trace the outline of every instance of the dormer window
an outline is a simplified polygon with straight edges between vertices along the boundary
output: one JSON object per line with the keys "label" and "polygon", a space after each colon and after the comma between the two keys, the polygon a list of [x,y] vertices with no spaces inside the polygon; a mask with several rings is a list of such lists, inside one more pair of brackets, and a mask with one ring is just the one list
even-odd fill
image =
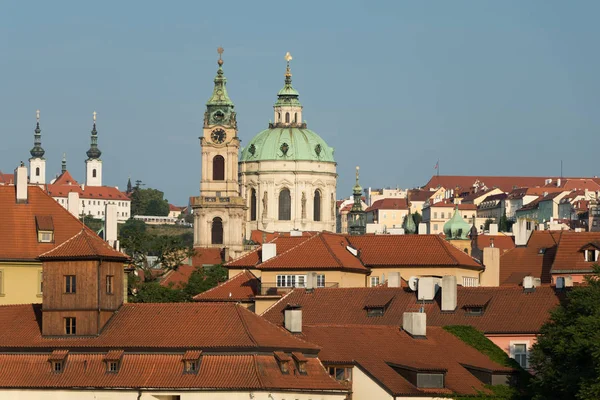
{"label": "dormer window", "polygon": [[66,360],[68,355],[68,350],[54,350],[49,356],[48,360],[51,364],[52,372],[55,373],[62,373],[64,369]]}
{"label": "dormer window", "polygon": [[465,307],[465,310],[468,315],[482,315],[484,311],[484,308],[480,306],[477,306],[473,307]]}
{"label": "dormer window", "polygon": [[202,353],[202,350],[190,350],[185,353],[182,358],[183,363],[184,367],[184,374],[197,374],[199,370]]}
{"label": "dormer window", "polygon": [[392,293],[380,291],[374,291],[366,298],[364,307],[367,312],[367,317],[380,317],[384,315],[385,311],[389,305],[392,301],[395,295]]}
{"label": "dormer window", "polygon": [[54,242],[54,230],[53,221],[51,216],[35,216],[36,223],[37,233],[39,243],[50,243]]}
{"label": "dormer window", "polygon": [[482,295],[476,295],[472,297],[469,301],[462,306],[465,311],[466,315],[479,316],[483,315],[488,304],[490,300],[490,296],[481,294]]}
{"label": "dormer window", "polygon": [[597,250],[587,249],[589,250],[585,250],[585,260],[588,262],[596,262],[597,260],[597,255],[596,257]]}
{"label": "dormer window", "polygon": [[52,364],[52,368],[53,372],[58,373],[62,372],[63,368],[63,362],[61,361],[53,361]]}
{"label": "dormer window", "polygon": [[370,308],[367,308],[367,316],[370,317],[379,317],[384,315],[384,308],[382,307],[374,307]]}
{"label": "dormer window", "polygon": [[420,389],[440,389],[445,388],[445,375],[447,370],[443,368],[429,368],[425,366],[414,367],[402,365],[392,364],[388,363],[389,366],[393,368],[396,372],[415,386]]}
{"label": "dormer window", "polygon": [[106,373],[115,373],[119,372],[122,358],[124,351],[122,350],[110,350],[103,359],[106,365]]}
{"label": "dormer window", "polygon": [[305,375],[307,374],[307,367],[306,367],[308,360],[302,353],[294,352],[293,351],[292,356],[296,364],[297,369],[300,374]]}
{"label": "dormer window", "polygon": [[600,247],[600,243],[596,242],[592,242],[594,243],[589,243],[582,247],[579,251],[583,253],[584,259],[587,262],[597,262],[599,259]]}
{"label": "dormer window", "polygon": [[292,361],[291,357],[286,354],[282,352],[274,352],[275,359],[277,360],[280,370],[282,374],[289,374],[290,372],[290,362]]}

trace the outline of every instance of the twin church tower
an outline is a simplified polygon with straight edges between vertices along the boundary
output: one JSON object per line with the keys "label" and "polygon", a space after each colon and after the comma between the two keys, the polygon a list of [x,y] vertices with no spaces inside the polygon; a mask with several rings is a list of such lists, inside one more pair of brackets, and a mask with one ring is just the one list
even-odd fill
{"label": "twin church tower", "polygon": [[199,247],[227,247],[232,258],[243,254],[244,245],[253,230],[288,232],[293,230],[308,231],[335,231],[336,189],[337,176],[333,150],[319,135],[308,129],[303,117],[303,108],[299,100],[299,93],[293,88],[290,64],[292,57],[288,52],[285,58],[287,63],[284,86],[278,93],[278,98],[274,106],[274,122],[270,122],[267,129],[259,133],[242,148],[237,129],[236,112],[227,92],[222,59],[223,48],[219,48],[218,70],[214,82],[213,93],[206,105],[203,128],[203,134],[200,138],[202,165],[201,169],[200,196],[194,198],[192,204],[194,216],[194,246]]}

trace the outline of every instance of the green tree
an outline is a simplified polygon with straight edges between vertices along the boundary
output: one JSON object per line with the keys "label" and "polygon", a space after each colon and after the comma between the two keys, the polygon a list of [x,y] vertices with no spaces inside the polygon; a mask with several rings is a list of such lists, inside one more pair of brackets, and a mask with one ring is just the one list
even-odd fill
{"label": "green tree", "polygon": [[495,222],[494,221],[494,220],[489,218],[485,220],[484,225],[484,230],[489,231],[490,225]]}
{"label": "green tree", "polygon": [[129,301],[135,303],[154,303],[177,302],[184,302],[188,300],[186,295],[183,291],[163,286],[158,282],[144,282],[136,287],[133,291],[132,295],[129,296]]}
{"label": "green tree", "polygon": [[419,225],[422,221],[422,218],[421,214],[417,211],[416,211],[411,215],[413,215],[413,219],[417,228],[417,230]]}
{"label": "green tree", "polygon": [[551,314],[549,321],[541,329],[541,333],[533,347],[529,361],[536,373],[533,381],[534,399],[562,400],[579,399],[600,399],[600,269],[599,265],[593,265],[594,274],[585,278],[586,285],[574,287],[571,291],[567,293],[566,298]]}
{"label": "green tree", "polygon": [[159,190],[150,188],[142,189],[140,185],[136,185],[131,195],[131,215],[144,215],[167,216],[169,212],[169,208],[168,201],[164,199],[164,193]]}
{"label": "green tree", "polygon": [[217,265],[210,267],[198,267],[191,275],[186,286],[184,287],[183,291],[190,300],[196,295],[210,289],[227,280],[228,276],[228,270],[221,265]]}

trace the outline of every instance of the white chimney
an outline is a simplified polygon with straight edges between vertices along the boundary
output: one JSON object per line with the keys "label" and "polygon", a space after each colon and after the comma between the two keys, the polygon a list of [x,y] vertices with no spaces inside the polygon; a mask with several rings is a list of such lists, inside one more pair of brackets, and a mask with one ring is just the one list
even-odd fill
{"label": "white chimney", "polygon": [[421,235],[427,234],[427,224],[425,223],[419,223],[418,230],[418,234]]}
{"label": "white chimney", "polygon": [[301,237],[303,235],[302,231],[295,229],[294,229],[290,231],[290,236],[293,237]]}
{"label": "white chimney", "polygon": [[535,290],[534,289],[534,280],[533,276],[525,276],[523,280],[523,286],[524,290],[529,291]]}
{"label": "white chimney", "polygon": [[26,203],[28,198],[28,187],[27,168],[22,164],[15,169],[14,176],[14,181],[16,189],[16,203]]}
{"label": "white chimney", "polygon": [[316,288],[317,286],[317,273],[315,272],[310,272],[307,274],[306,289],[311,290]]}
{"label": "white chimney", "polygon": [[489,227],[489,235],[498,235],[498,224],[490,224]]}
{"label": "white chimney", "polygon": [[390,272],[388,275],[388,287],[393,288],[399,288],[401,285],[401,280],[400,282],[401,277],[399,272]]}
{"label": "white chimney", "polygon": [[276,244],[274,243],[264,243],[262,246],[262,262],[265,262],[270,259],[276,256]]}
{"label": "white chimney", "polygon": [[431,301],[435,298],[436,292],[439,287],[437,282],[438,280],[437,278],[429,277],[423,277],[418,279],[418,300]]}
{"label": "white chimney", "polygon": [[284,326],[289,332],[294,333],[302,333],[302,311],[301,306],[297,305],[292,305],[288,304],[284,311]]}
{"label": "white chimney", "polygon": [[79,218],[80,214],[79,209],[79,193],[74,191],[68,193],[67,203],[68,211],[73,215],[78,218]]}
{"label": "white chimney", "polygon": [[119,248],[119,244],[117,238],[117,205],[113,203],[107,203],[105,206],[104,236],[105,241],[114,248],[117,249]]}
{"label": "white chimney", "polygon": [[402,328],[410,335],[415,338],[426,338],[426,313],[410,312],[405,312],[403,315],[403,323]]}
{"label": "white chimney", "polygon": [[457,280],[456,276],[452,275],[447,275],[442,277],[442,290],[441,297],[442,295],[441,307],[441,311],[451,312],[456,310],[457,304]]}
{"label": "white chimney", "polygon": [[564,283],[565,287],[573,287],[573,280],[572,276],[567,276],[565,277],[564,278]]}

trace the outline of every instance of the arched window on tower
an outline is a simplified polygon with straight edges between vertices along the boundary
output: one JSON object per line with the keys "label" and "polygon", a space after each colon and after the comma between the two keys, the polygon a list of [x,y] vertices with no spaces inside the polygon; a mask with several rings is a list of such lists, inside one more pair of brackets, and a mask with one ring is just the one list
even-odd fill
{"label": "arched window on tower", "polygon": [[37,166],[35,172],[36,176],[40,176],[40,168],[38,167]]}
{"label": "arched window on tower", "polygon": [[294,123],[297,123],[298,121],[297,117],[297,113],[294,113]]}
{"label": "arched window on tower", "polygon": [[290,116],[289,112],[286,112],[285,119],[285,123],[289,123],[290,121]]}
{"label": "arched window on tower", "polygon": [[277,122],[281,122],[281,114],[282,113],[278,112],[278,118]]}
{"label": "arched window on tower", "polygon": [[211,236],[211,243],[214,244],[223,244],[223,225],[222,220],[220,217],[216,217],[212,219]]}
{"label": "arched window on tower", "polygon": [[221,181],[225,180],[225,161],[223,156],[219,155],[218,155],[213,158],[213,180],[217,181]]}
{"label": "arched window on tower", "polygon": [[285,188],[280,191],[279,197],[279,220],[291,220],[291,197],[289,189]]}
{"label": "arched window on tower", "polygon": [[257,202],[256,189],[252,188],[251,190],[250,203],[250,220],[252,221],[256,221],[257,217]]}
{"label": "arched window on tower", "polygon": [[97,177],[97,173],[96,169],[93,169],[92,173],[92,177],[95,178]]}
{"label": "arched window on tower", "polygon": [[314,194],[313,211],[313,220],[316,221],[321,221],[321,194],[319,190],[315,190]]}

